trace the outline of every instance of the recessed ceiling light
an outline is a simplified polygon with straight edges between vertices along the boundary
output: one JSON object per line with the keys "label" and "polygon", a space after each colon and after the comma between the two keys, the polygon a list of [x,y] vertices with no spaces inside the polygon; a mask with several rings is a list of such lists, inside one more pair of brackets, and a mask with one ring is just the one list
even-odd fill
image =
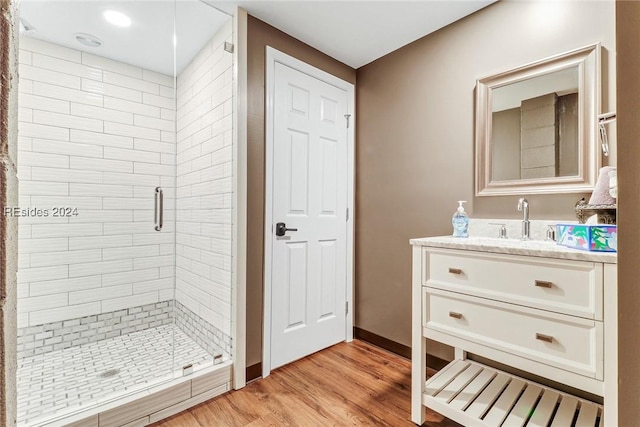
{"label": "recessed ceiling light", "polygon": [[76,40],[82,44],[83,44],[90,47],[99,47],[102,45],[102,41],[96,37],[92,35],[84,33],[76,33],[75,36]]}
{"label": "recessed ceiling light", "polygon": [[108,22],[114,25],[122,27],[127,27],[131,25],[131,19],[126,15],[120,12],[113,10],[107,10],[102,14]]}

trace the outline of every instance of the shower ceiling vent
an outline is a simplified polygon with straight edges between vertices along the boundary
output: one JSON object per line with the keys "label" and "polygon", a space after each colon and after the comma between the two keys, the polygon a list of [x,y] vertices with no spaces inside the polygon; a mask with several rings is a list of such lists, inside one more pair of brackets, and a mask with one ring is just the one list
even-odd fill
{"label": "shower ceiling vent", "polygon": [[89,34],[83,33],[76,33],[75,36],[76,40],[82,44],[91,47],[99,47],[103,44],[101,40],[94,36]]}

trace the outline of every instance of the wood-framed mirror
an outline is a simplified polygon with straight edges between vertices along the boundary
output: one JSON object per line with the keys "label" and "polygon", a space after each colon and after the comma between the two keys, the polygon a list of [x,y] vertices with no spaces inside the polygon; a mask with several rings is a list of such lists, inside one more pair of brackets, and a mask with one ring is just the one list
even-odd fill
{"label": "wood-framed mirror", "polygon": [[531,63],[496,75],[478,79],[476,87],[475,157],[476,167],[476,196],[586,192],[593,191],[601,162],[597,125],[597,116],[600,112],[600,44],[595,44]]}

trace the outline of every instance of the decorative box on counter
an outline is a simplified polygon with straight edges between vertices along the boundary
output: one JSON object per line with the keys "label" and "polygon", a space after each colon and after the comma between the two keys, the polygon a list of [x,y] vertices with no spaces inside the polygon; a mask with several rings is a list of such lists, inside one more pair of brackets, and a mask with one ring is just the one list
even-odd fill
{"label": "decorative box on counter", "polygon": [[592,225],[584,224],[556,224],[557,244],[572,248],[590,251],[613,252],[617,251],[617,225],[594,224]]}

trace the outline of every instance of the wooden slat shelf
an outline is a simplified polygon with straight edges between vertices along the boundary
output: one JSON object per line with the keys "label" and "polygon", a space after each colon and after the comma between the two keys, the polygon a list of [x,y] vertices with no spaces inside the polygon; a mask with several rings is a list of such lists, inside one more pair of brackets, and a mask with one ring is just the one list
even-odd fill
{"label": "wooden slat shelf", "polygon": [[534,427],[599,427],[604,425],[602,405],[564,393],[469,360],[454,360],[426,382],[423,404],[457,422],[470,427],[517,427],[521,426]]}

